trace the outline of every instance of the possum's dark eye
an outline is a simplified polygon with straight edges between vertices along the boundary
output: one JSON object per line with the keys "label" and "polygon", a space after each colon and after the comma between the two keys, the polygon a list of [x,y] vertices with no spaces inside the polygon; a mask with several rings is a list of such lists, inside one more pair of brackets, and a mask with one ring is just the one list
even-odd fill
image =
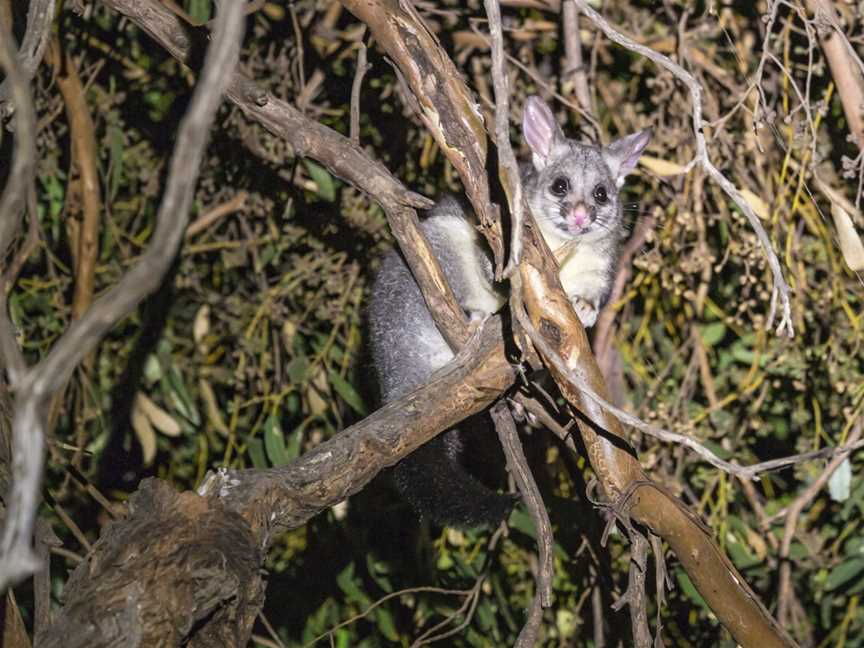
{"label": "possum's dark eye", "polygon": [[608,202],[608,194],[606,188],[602,185],[598,185],[594,188],[593,195],[594,198],[598,204],[604,204]]}
{"label": "possum's dark eye", "polygon": [[564,197],[568,192],[570,187],[569,182],[566,177],[559,177],[554,180],[550,186],[550,192],[554,195],[558,197]]}

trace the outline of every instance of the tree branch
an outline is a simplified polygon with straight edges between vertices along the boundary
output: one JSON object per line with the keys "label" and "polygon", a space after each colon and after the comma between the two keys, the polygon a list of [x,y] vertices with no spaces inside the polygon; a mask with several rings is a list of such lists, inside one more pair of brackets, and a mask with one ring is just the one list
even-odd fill
{"label": "tree branch", "polygon": [[44,443],[44,405],[54,392],[64,384],[73,369],[90,352],[113,325],[128,314],[148,294],[157,288],[169,267],[182,240],[208,134],[228,79],[224,72],[236,66],[243,30],[243,4],[228,2],[223,4],[201,78],[179,131],[164,196],[158,212],[156,230],[138,265],[128,272],[118,284],[95,302],[80,320],[75,321],[38,365],[16,377],[12,384],[15,391],[13,484],[9,497],[7,519],[0,547],[0,589],[32,572],[38,564],[30,546],[41,477]]}
{"label": "tree branch", "polygon": [[[27,25],[23,41],[17,56],[17,60],[25,83],[32,79],[42,59],[50,35],[54,17],[55,0],[30,0],[27,17]],[[15,92],[13,88],[14,84],[8,77],[0,85],[0,116],[8,116],[10,107],[4,105]],[[15,108],[19,107],[17,101],[13,101]]]}
{"label": "tree branch", "polygon": [[394,0],[342,0],[343,5],[370,28],[373,36],[397,65],[410,87],[421,108],[420,117],[443,152],[459,173],[469,199],[493,253],[497,273],[503,266],[503,245],[500,222],[491,207],[488,185],[485,173],[486,149],[486,135],[481,113],[470,92],[452,62],[414,8],[411,3]]}

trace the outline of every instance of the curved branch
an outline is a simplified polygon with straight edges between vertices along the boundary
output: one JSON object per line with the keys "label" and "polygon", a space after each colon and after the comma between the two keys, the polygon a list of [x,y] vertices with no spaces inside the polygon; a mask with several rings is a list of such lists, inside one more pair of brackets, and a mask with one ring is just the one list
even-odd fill
{"label": "curved branch", "polygon": [[13,432],[15,444],[13,465],[14,475],[0,551],[0,590],[10,583],[32,573],[38,562],[30,546],[41,477],[44,446],[44,405],[54,392],[63,385],[71,372],[94,347],[114,324],[129,313],[141,300],[158,287],[171,264],[182,239],[208,135],[228,79],[224,72],[236,66],[243,30],[243,7],[242,3],[223,3],[202,75],[179,131],[164,197],[158,212],[156,230],[138,265],[128,272],[119,283],[94,303],[81,319],[74,322],[40,363],[22,374],[12,383],[16,393]]}
{"label": "curved branch", "polygon": [[515,382],[515,373],[505,355],[500,318],[493,317],[470,339],[453,361],[437,372],[427,384],[402,398],[389,404],[283,467],[257,470],[223,471],[207,476],[199,489],[201,495],[221,498],[226,506],[241,513],[250,523],[265,548],[276,533],[302,526],[313,516],[359,491],[384,468],[392,465],[439,433],[471,415],[484,410]]}
{"label": "curved branch", "polygon": [[420,106],[420,118],[443,152],[459,173],[469,199],[492,250],[497,270],[503,267],[503,245],[500,222],[491,205],[488,185],[485,174],[486,150],[486,135],[480,110],[458,71],[411,3],[394,0],[342,0],[343,5],[370,28],[373,36],[398,66]]}
{"label": "curved branch", "polygon": [[643,472],[626,439],[622,425],[616,417],[587,396],[578,386],[583,383],[608,402],[604,381],[581,324],[561,288],[552,258],[533,221],[530,217],[525,232],[532,238],[526,242],[524,260],[520,269],[527,315],[517,312],[519,320],[540,352],[565,398],[581,412],[580,429],[589,459],[607,497],[627,507],[631,517],[667,541],[696,587],[712,610],[740,644],[779,647],[795,645],[773,619],[740,575],[692,513],[672,496],[652,483]]}
{"label": "curved branch", "polygon": [[[405,187],[379,162],[370,158],[358,144],[329,128],[309,119],[294,107],[258,86],[253,80],[236,71],[226,92],[227,97],[241,109],[248,118],[255,120],[271,133],[287,141],[298,155],[311,158],[322,164],[336,176],[349,182],[381,204],[387,216],[390,226],[423,293],[436,323],[453,349],[458,350],[468,340],[467,322],[419,226],[415,208],[430,208],[433,202]],[[177,16],[155,0],[102,0],[103,4],[131,19],[180,61],[189,64],[196,58],[195,42]]]}

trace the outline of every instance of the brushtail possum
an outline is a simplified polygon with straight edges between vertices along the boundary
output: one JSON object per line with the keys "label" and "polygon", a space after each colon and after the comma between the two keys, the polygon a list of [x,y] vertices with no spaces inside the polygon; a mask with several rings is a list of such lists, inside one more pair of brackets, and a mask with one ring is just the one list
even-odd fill
{"label": "brushtail possum", "polygon": [[[565,138],[550,108],[540,98],[532,96],[525,103],[521,132],[532,153],[531,163],[522,166],[522,180],[530,209],[547,244],[561,258],[560,281],[584,327],[591,327],[609,296],[624,231],[619,191],[627,174],[633,170],[652,133],[648,129],[624,137],[603,148],[587,145]],[[383,402],[389,402],[424,384],[432,374],[455,356],[436,327],[419,288],[400,254],[394,250],[385,257],[373,284],[368,316],[372,357],[379,381]],[[437,436],[396,465],[393,471],[395,487],[417,512],[440,524],[464,528],[498,523],[510,512],[515,498],[495,493],[466,471],[461,462],[463,446],[459,427]],[[507,300],[502,287],[494,284],[491,256],[472,223],[473,214],[452,197],[443,198],[420,224],[461,307],[474,319],[496,312]]]}

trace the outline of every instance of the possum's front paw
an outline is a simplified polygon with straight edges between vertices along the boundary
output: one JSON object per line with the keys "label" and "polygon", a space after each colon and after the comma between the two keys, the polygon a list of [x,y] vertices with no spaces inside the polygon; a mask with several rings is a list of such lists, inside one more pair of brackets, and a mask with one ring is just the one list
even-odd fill
{"label": "possum's front paw", "polygon": [[598,316],[598,308],[582,298],[577,296],[571,299],[571,304],[575,312],[579,318],[584,328],[588,328],[594,325]]}

